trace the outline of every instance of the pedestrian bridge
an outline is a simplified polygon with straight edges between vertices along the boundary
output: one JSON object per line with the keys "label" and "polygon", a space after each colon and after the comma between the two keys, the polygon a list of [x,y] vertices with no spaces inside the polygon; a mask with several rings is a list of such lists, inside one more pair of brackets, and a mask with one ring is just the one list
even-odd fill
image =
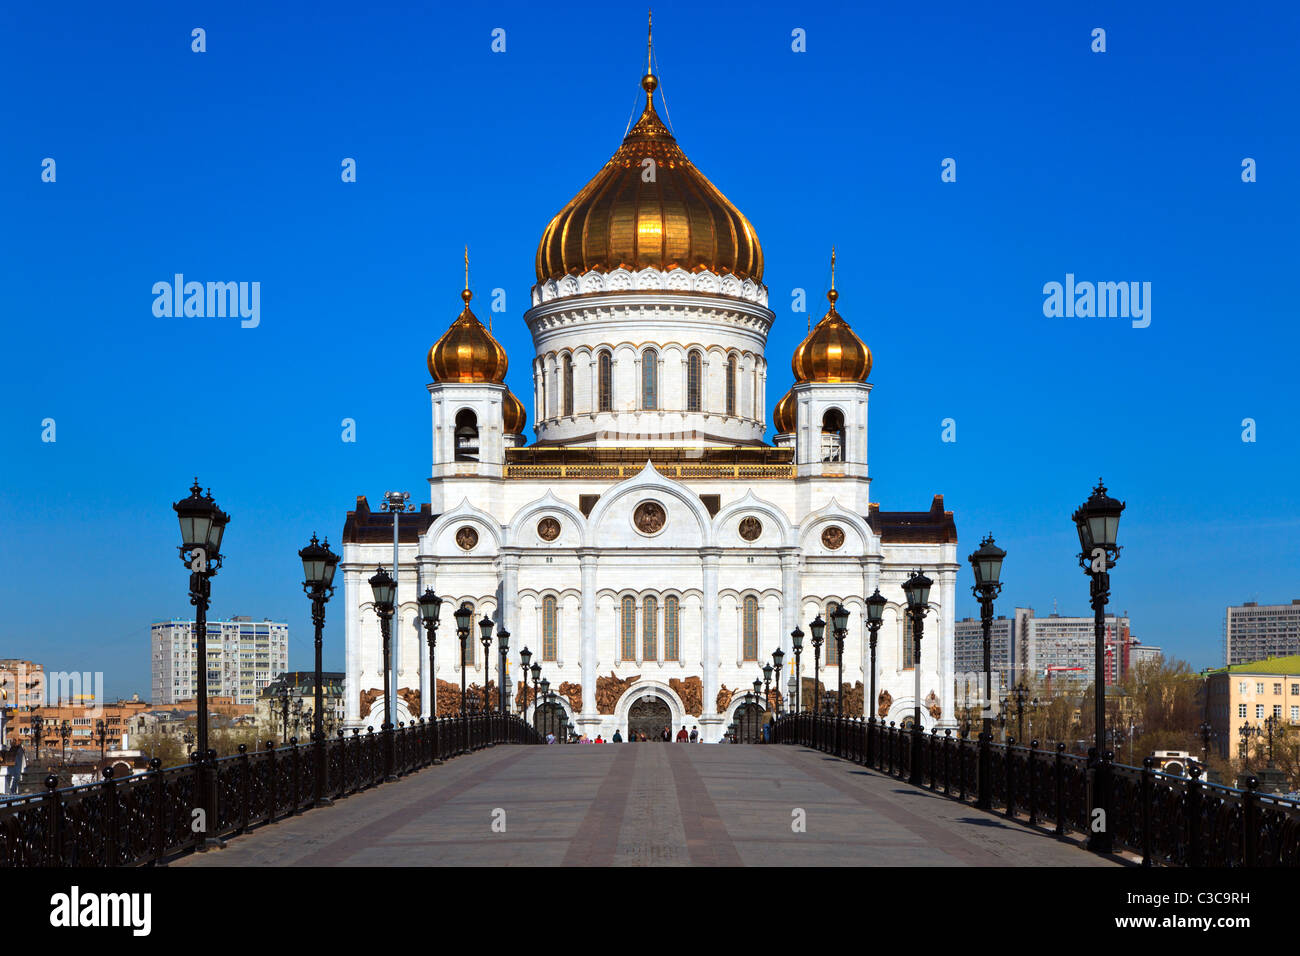
{"label": "pedestrian bridge", "polygon": [[171,866],[540,866],[737,865],[1052,866],[1116,866],[1123,859],[1087,853],[1078,841],[1056,839],[1049,830],[1015,822],[873,770],[800,746],[739,746],[639,743],[583,746],[497,746],[478,751],[336,802],[230,838],[225,849],[179,857]]}

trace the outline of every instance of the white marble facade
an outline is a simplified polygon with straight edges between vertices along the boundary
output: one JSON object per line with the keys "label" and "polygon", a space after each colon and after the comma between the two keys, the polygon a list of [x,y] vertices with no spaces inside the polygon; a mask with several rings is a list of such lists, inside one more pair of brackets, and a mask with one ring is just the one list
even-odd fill
{"label": "white marble facade", "polygon": [[[705,741],[719,740],[745,692],[778,646],[787,654],[779,690],[784,696],[794,661],[789,634],[838,601],[852,612],[842,665],[845,686],[869,684],[864,598],[878,587],[889,602],[879,640],[877,686],[891,698],[886,720],[901,721],[913,713],[915,670],[905,666],[902,583],[919,566],[934,579],[921,656],[921,695],[928,704],[938,701],[939,719],[922,707],[925,727],[953,725],[953,637],[957,559],[955,533],[938,497],[930,512],[872,513],[867,462],[867,383],[808,383],[795,386],[796,431],[778,437],[777,446],[795,449],[785,477],[669,477],[649,461],[651,449],[760,445],[766,424],[764,344],[772,318],[759,294],[702,297],[687,289],[676,301],[661,286],[613,300],[599,287],[562,296],[535,289],[526,322],[535,337],[534,409],[540,407],[539,444],[618,449],[626,463],[645,447],[641,468],[611,469],[611,476],[511,469],[507,460],[517,438],[502,433],[502,384],[430,383],[433,430],[429,506],[425,513],[404,515],[394,650],[396,688],[419,688],[424,715],[430,713],[430,674],[415,599],[428,586],[444,598],[435,669],[436,679],[460,686],[459,654],[450,613],[466,600],[511,633],[508,687],[518,681],[518,650],[529,647],[555,691],[562,683],[581,684],[581,708],[561,701],[578,730],[591,736],[624,730],[629,704],[650,693],[668,704],[674,728],[699,727]],[[383,700],[362,713],[362,693],[382,688],[380,631],[367,580],[379,564],[392,568],[391,517],[374,514],[370,523],[389,528],[388,535],[346,533],[341,571],[346,625],[347,718],[353,726],[380,725]],[[608,411],[597,410],[593,357],[606,350],[632,367],[649,348],[668,366],[661,369],[655,409],[638,407],[639,369],[613,381]],[[474,410],[480,431],[477,461],[457,461],[451,429],[463,408]],[[542,395],[543,381],[565,359],[575,363],[570,414]],[[696,348],[707,358],[699,410],[688,411],[680,364]],[[831,407],[844,415],[843,451],[827,461],[819,421]],[[611,675],[620,680],[640,675],[606,714],[597,711],[597,679]],[[688,714],[670,679],[702,680],[702,714]],[[476,627],[468,683],[496,682],[497,653],[485,671]],[[730,415],[716,370],[733,355],[738,363]],[[648,531],[633,519],[647,501],[663,509],[661,526]],[[622,630],[627,598],[631,598],[635,645],[628,655]],[[833,690],[839,674],[822,650],[822,680]],[[675,607],[676,654],[670,655],[667,613]],[[655,618],[650,659],[646,659],[646,607]],[[812,678],[812,651],[805,640],[803,677]],[[918,532],[908,518],[930,519],[934,533]],[[722,687],[738,692],[720,711],[716,704]],[[397,720],[418,717],[399,699]]]}

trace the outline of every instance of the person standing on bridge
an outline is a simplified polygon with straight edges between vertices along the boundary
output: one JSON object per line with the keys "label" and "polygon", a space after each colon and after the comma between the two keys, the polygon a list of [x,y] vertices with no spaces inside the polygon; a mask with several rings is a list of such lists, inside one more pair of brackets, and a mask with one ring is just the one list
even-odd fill
{"label": "person standing on bridge", "polygon": [[693,727],[690,733],[689,737],[690,743],[695,743],[699,741],[699,736],[698,727]]}
{"label": "person standing on bridge", "polygon": [[623,741],[619,730],[616,729],[611,742],[614,743],[622,743]]}
{"label": "person standing on bridge", "polygon": [[676,736],[676,742],[681,743],[689,742],[689,734],[684,724]]}

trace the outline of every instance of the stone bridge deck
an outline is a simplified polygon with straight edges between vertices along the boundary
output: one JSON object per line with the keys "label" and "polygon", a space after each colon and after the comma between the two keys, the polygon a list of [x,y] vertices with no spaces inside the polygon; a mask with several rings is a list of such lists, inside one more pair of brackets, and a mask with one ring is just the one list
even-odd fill
{"label": "stone bridge deck", "polygon": [[[818,752],[794,746],[735,746],[641,743],[580,746],[500,746],[467,756],[230,840],[224,850],[181,857],[173,866],[694,865],[1114,866],[1117,861],[1098,858],[1078,846]],[[792,829],[796,808],[805,811],[806,831]]]}

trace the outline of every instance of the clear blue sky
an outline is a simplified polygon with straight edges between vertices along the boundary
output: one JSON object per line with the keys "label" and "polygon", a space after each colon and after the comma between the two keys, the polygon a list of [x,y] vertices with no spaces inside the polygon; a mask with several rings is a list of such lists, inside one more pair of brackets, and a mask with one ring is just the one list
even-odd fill
{"label": "clear blue sky", "polygon": [[[495,5],[154,3],[7,5],[0,15],[0,249],[6,360],[0,395],[0,656],[31,656],[55,670],[105,670],[109,694],[149,693],[148,622],[190,612],[171,505],[197,473],[233,517],[211,613],[290,621],[292,667],[310,666],[309,614],[296,553],[314,530],[337,540],[354,496],[403,487],[425,501],[430,446],[425,351],[458,312],[462,245],[468,242],[480,304],[495,286],[509,294],[495,328],[513,359],[507,383],[528,402],[530,341],[521,323],[543,226],[615,150],[640,93],[646,15],[642,4]],[[1069,516],[1100,473],[1128,505],[1112,606],[1133,616],[1136,635],[1200,666],[1218,663],[1225,604],[1298,598],[1296,465],[1297,61],[1300,16],[1294,4],[971,4],[877,5],[656,3],[656,52],[670,117],[685,151],[750,218],[762,239],[776,323],[768,345],[773,403],[790,383],[788,360],[808,317],[790,312],[791,288],[806,287],[819,316],[832,242],[839,247],[840,310],[874,350],[871,438],[872,495],[886,510],[926,508],[937,491],[956,514],[963,556],[991,529],[1009,552],[1002,605],[1084,614],[1087,594]],[[242,330],[234,319],[154,318],[152,284],[179,272],[192,279],[261,282],[261,326]],[[1042,286],[1070,272],[1085,280],[1152,282],[1152,325],[1139,330],[1123,319],[1044,318]],[[327,625],[327,667],[343,667],[341,612]],[[340,182],[342,158],[358,160],[358,183]],[[1090,52],[1092,28],[1107,29],[1107,53]],[[207,30],[207,53],[191,53],[191,28]],[[957,159],[957,183],[939,182],[944,157]],[[1258,161],[1258,183],[1241,182],[1242,158]],[[339,440],[344,417],[357,420],[358,442]],[[965,569],[959,615],[975,613]],[[40,182],[43,158],[57,160],[57,182]],[[793,28],[807,30],[807,53],[791,52]],[[1257,420],[1258,442],[1240,441],[1245,417]],[[494,27],[506,29],[506,53],[489,50]],[[957,420],[957,442],[941,442],[943,419]],[[44,418],[56,419],[56,443],[41,442]]]}

